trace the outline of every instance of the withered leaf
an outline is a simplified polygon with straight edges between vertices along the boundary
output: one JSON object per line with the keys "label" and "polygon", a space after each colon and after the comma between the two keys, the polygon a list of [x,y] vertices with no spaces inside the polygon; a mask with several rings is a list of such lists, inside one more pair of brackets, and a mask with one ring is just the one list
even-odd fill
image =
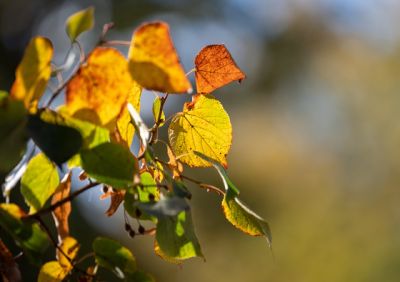
{"label": "withered leaf", "polygon": [[116,190],[111,193],[111,198],[110,205],[108,209],[105,214],[110,217],[111,216],[117,211],[124,198],[125,194],[125,191],[120,190]]}
{"label": "withered leaf", "polygon": [[170,36],[168,23],[163,22],[153,22],[144,24],[135,30],[132,39],[129,54],[129,67],[133,77],[141,86],[147,89],[152,90],[169,93],[187,93],[192,91],[191,85],[185,74],[184,70],[179,61],[179,58]]}
{"label": "withered leaf", "polygon": [[[66,203],[58,207],[52,212],[53,218],[55,222],[60,240],[58,241],[62,241],[69,236],[69,228],[68,219],[71,212],[71,202],[66,202]],[[53,195],[51,203],[52,205],[61,200],[69,196],[71,187],[71,177],[72,173],[70,172],[65,175],[65,176],[60,183],[54,195]]]}
{"label": "withered leaf", "polygon": [[195,76],[197,93],[207,94],[233,81],[238,80],[239,82],[245,78],[245,74],[239,69],[225,45],[221,44],[219,45],[209,45],[203,48],[197,55],[195,59]]}

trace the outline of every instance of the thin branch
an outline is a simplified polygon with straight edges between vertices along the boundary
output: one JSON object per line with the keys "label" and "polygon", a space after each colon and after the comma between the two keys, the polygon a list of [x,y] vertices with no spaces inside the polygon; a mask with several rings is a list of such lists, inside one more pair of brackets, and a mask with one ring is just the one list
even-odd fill
{"label": "thin branch", "polygon": [[108,40],[110,41],[105,41],[101,43],[101,45],[106,46],[127,46],[129,47],[131,43],[130,41],[116,40]]}
{"label": "thin branch", "polygon": [[199,187],[207,190],[207,192],[212,191],[219,195],[224,196],[225,194],[226,193],[219,188],[209,184],[203,183],[202,182],[184,175],[180,175],[180,177],[198,185]]}
{"label": "thin branch", "polygon": [[35,218],[43,214],[49,213],[53,211],[57,208],[68,202],[72,201],[77,196],[93,187],[94,187],[100,184],[96,182],[92,182],[81,188],[73,193],[70,194],[70,196],[66,197],[50,206],[42,209],[33,214],[27,215],[27,216],[23,218],[25,219]]}

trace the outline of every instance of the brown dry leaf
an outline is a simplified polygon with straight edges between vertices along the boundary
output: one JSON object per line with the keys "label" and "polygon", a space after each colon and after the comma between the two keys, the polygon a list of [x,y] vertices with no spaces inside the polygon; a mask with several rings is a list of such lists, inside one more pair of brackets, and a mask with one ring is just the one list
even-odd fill
{"label": "brown dry leaf", "polygon": [[167,152],[169,159],[168,164],[173,174],[173,178],[176,179],[180,177],[180,176],[183,172],[183,167],[182,163],[177,160],[170,147],[171,146],[167,146]]}
{"label": "brown dry leaf", "polygon": [[209,45],[203,48],[197,55],[195,59],[195,76],[197,92],[203,94],[207,94],[233,81],[238,80],[239,82],[245,78],[245,74],[239,69],[225,45],[221,44],[222,45]]}
{"label": "brown dry leaf", "polygon": [[51,65],[50,65],[53,54],[53,47],[51,42],[49,39],[42,37],[34,37],[30,42],[26,48],[23,58],[16,71],[16,79],[12,86],[10,93],[11,97],[23,101],[26,108],[32,112],[35,112],[39,101],[45,90],[46,86],[51,74]]}
{"label": "brown dry leaf", "polygon": [[0,238],[0,279],[1,277],[3,282],[4,281],[17,282],[22,281],[21,273],[19,269],[18,264],[16,263],[12,254]]}
{"label": "brown dry leaf", "polygon": [[106,193],[102,194],[100,197],[101,200],[111,197],[110,205],[108,209],[105,213],[107,216],[111,216],[116,212],[123,200],[125,195],[125,191],[121,190],[117,190],[111,189],[109,188]]}
{"label": "brown dry leaf", "polygon": [[[69,236],[69,228],[68,219],[71,212],[71,203],[67,202],[54,210],[52,213],[60,240],[58,241],[62,242],[65,238]],[[71,177],[72,173],[70,171],[62,180],[59,185],[54,195],[53,195],[51,203],[52,205],[61,200],[69,196],[71,187]]]}
{"label": "brown dry leaf", "polygon": [[86,64],[81,67],[75,77],[68,83],[66,93],[66,107],[70,114],[77,118],[89,121],[96,124],[104,126],[112,130],[115,126],[116,119],[124,106],[125,106],[130,92],[134,88],[134,83],[128,69],[128,63],[124,56],[117,50],[113,48],[96,47],[89,56]]}
{"label": "brown dry leaf", "polygon": [[133,35],[129,52],[129,67],[133,77],[143,88],[168,93],[187,93],[192,91],[191,85],[185,74],[184,70],[180,63],[178,56],[170,36],[168,23],[160,22],[153,22],[144,24],[137,29]]}

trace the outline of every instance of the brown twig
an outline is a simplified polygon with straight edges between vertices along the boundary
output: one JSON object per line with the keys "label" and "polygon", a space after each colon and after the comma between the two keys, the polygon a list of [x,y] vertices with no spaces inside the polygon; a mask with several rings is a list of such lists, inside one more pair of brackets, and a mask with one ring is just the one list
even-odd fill
{"label": "brown twig", "polygon": [[37,217],[43,214],[49,213],[53,211],[57,208],[68,202],[72,201],[77,196],[95,186],[99,185],[100,184],[96,182],[92,182],[81,188],[73,193],[70,194],[70,196],[66,197],[50,206],[42,209],[33,214],[28,215],[23,218],[24,219],[36,218]]}

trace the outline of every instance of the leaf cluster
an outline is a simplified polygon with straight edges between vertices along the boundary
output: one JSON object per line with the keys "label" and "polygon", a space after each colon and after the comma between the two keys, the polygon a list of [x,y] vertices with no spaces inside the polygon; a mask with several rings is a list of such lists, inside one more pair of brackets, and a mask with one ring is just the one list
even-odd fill
{"label": "leaf cluster", "polygon": [[[24,56],[16,71],[16,79],[9,93],[0,91],[0,171],[11,171],[3,185],[4,196],[9,200],[11,190],[20,180],[22,193],[29,210],[12,203],[0,203],[0,228],[6,231],[32,263],[40,266],[38,281],[63,281],[75,273],[80,276],[81,281],[96,281],[98,267],[112,271],[117,277],[126,281],[155,281],[152,276],[137,269],[136,259],[131,251],[113,239],[97,237],[92,244],[93,253],[79,254],[80,244],[69,231],[69,218],[72,200],[87,190],[102,186],[104,192],[100,199],[110,198],[110,207],[104,214],[111,217],[121,205],[125,215],[125,229],[132,238],[138,235],[154,236],[154,252],[167,261],[179,264],[192,257],[204,257],[194,226],[190,204],[192,195],[187,185],[192,182],[202,189],[215,192],[222,197],[221,206],[227,220],[240,230],[252,236],[263,236],[271,244],[271,234],[267,223],[239,200],[239,190],[227,176],[227,157],[232,141],[232,128],[228,114],[219,100],[211,93],[230,82],[243,80],[245,76],[224,45],[210,45],[203,48],[195,57],[193,70],[186,74],[180,62],[166,22],[144,23],[133,32],[131,41],[109,41],[106,37],[112,25],[106,24],[98,41],[89,54],[84,54],[78,40],[81,33],[90,30],[94,24],[94,8],[88,8],[69,17],[66,22],[66,32],[72,43],[67,58],[78,50],[80,60],[73,66],[67,65],[57,66],[52,63],[53,47],[49,39],[35,36],[26,47]],[[221,176],[224,189],[192,179],[184,174],[185,165],[192,167],[214,167]],[[140,100],[143,89],[152,90],[155,96],[153,107],[154,124],[149,128],[140,117]],[[0,268],[1,275],[7,281],[18,281],[18,267],[8,249],[0,240],[5,268]],[[185,95],[192,99],[183,105],[183,110],[167,119],[164,110],[169,95]],[[52,214],[59,238],[55,239],[41,217]],[[71,184],[74,168],[79,168],[81,188],[71,193]],[[55,250],[55,259],[44,263],[41,256],[51,244]],[[169,160],[164,160],[155,153],[154,145],[158,143],[165,147]],[[65,103],[55,109],[53,102],[61,93],[65,93]],[[127,57],[115,48],[116,44],[130,46]],[[158,140],[158,131],[164,129],[168,130],[168,140]],[[131,146],[136,135],[141,147],[136,153]],[[50,89],[48,84],[52,77],[58,80],[57,89]],[[81,268],[81,261],[92,258],[91,265],[86,269]],[[188,76],[192,71],[195,77],[195,95]],[[151,222],[153,228],[144,229],[143,221]],[[72,75],[65,77],[66,71],[72,67]],[[47,88],[50,96],[44,95]]]}

